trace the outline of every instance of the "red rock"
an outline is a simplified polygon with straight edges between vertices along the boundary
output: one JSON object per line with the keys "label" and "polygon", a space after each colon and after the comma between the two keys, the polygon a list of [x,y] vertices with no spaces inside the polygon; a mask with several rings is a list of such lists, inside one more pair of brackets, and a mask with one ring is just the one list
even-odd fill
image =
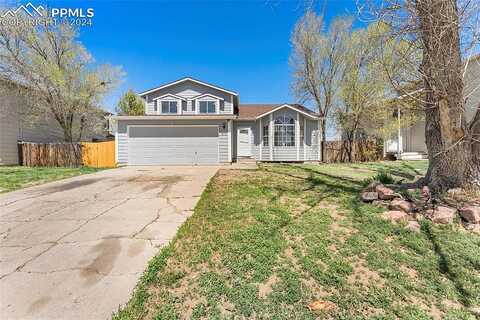
{"label": "red rock", "polygon": [[442,206],[438,206],[433,210],[431,209],[427,210],[427,214],[430,216],[431,220],[435,223],[444,224],[448,224],[452,223],[455,216],[456,210],[451,208]]}
{"label": "red rock", "polygon": [[459,213],[461,217],[467,221],[469,223],[475,224],[480,223],[480,207],[474,206],[467,206],[460,209],[459,208]]}
{"label": "red rock", "polygon": [[364,202],[371,202],[375,200],[378,200],[378,196],[377,192],[363,192],[361,195],[361,200]]}
{"label": "red rock", "polygon": [[393,211],[388,211],[384,213],[384,218],[392,222],[396,222],[400,221],[407,222],[409,219],[408,215],[404,211],[392,210]]}
{"label": "red rock", "polygon": [[381,184],[381,183],[377,181],[375,181],[371,182],[367,187],[365,187],[363,191],[368,192],[374,192],[376,191],[376,187],[383,184]]}
{"label": "red rock", "polygon": [[405,228],[413,232],[419,232],[421,231],[421,227],[419,223],[416,221],[409,221],[407,225]]}
{"label": "red rock", "polygon": [[307,305],[307,306],[311,311],[316,312],[327,312],[337,307],[336,306],[334,303],[333,303],[329,301],[317,300]]}
{"label": "red rock", "polygon": [[393,199],[390,203],[388,207],[391,210],[399,210],[408,213],[412,212],[414,207],[412,203],[408,201],[400,199]]}
{"label": "red rock", "polygon": [[378,194],[379,199],[384,200],[391,200],[395,198],[396,196],[395,192],[393,190],[382,185],[378,185],[376,188],[376,191]]}

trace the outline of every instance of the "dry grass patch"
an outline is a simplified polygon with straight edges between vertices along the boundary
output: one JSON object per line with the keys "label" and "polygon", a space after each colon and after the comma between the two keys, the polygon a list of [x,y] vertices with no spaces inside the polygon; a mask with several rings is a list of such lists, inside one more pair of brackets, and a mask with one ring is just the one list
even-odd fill
{"label": "dry grass patch", "polygon": [[[259,166],[259,170],[220,170],[208,185],[192,215],[180,229],[175,239],[152,260],[129,304],[115,315],[114,319],[317,319],[437,319],[475,319],[469,309],[480,305],[479,249],[480,238],[451,228],[432,225],[423,220],[421,233],[413,233],[381,219],[383,208],[365,205],[358,200],[358,192],[362,187],[361,179],[380,170],[387,171],[398,179],[418,174],[414,163],[395,162],[333,166],[267,164]],[[318,306],[335,305],[319,313],[308,306],[319,301]]]}

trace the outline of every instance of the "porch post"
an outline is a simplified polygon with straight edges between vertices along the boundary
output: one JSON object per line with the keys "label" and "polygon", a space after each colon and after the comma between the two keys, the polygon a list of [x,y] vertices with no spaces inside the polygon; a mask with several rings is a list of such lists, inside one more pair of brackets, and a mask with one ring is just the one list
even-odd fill
{"label": "porch post", "polygon": [[258,146],[259,154],[259,158],[260,162],[262,159],[263,141],[263,133],[262,118],[260,118],[259,120],[258,118],[259,124],[259,131],[258,129],[259,135],[259,141]]}
{"label": "porch post", "polygon": [[300,159],[300,136],[299,138],[300,132],[300,123],[299,116],[300,118],[299,112],[296,113],[295,130],[295,141],[297,154],[296,157],[297,161],[301,160]]}
{"label": "porch post", "polygon": [[307,160],[306,153],[306,134],[307,130],[306,123],[307,125],[306,117],[303,118],[304,125],[303,140],[303,148],[304,158],[303,158],[305,162]]}
{"label": "porch post", "polygon": [[401,122],[400,107],[397,107],[397,115],[398,125],[398,129],[397,136],[398,134],[397,145],[397,154],[399,157],[402,152],[402,144],[401,127]]}
{"label": "porch post", "polygon": [[317,135],[318,153],[318,161],[321,161],[322,159],[321,155],[323,151],[322,149],[321,136],[321,121],[319,117],[319,120],[317,122]]}
{"label": "porch post", "polygon": [[233,120],[227,120],[227,126],[228,148],[228,160],[231,164],[232,162],[232,150],[233,146],[232,141],[232,124]]}
{"label": "porch post", "polygon": [[270,161],[273,161],[273,144],[274,140],[273,125],[273,115],[271,112],[269,115],[269,151]]}

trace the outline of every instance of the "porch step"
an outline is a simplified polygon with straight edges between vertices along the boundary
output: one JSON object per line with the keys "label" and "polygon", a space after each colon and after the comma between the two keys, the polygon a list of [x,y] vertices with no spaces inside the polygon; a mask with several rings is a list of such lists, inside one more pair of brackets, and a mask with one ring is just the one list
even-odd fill
{"label": "porch step", "polygon": [[428,155],[426,153],[422,152],[404,152],[403,154],[402,152],[398,158],[400,160],[423,160],[428,159]]}
{"label": "porch step", "polygon": [[238,157],[236,160],[237,163],[256,163],[256,159],[255,159],[251,157]]}

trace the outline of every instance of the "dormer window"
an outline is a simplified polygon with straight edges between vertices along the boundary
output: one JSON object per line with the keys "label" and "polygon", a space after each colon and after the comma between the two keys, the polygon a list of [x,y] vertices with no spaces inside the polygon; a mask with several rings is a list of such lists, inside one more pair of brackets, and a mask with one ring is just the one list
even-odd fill
{"label": "dormer window", "polygon": [[171,113],[173,114],[177,114],[178,110],[178,105],[177,101],[161,101],[161,113],[163,114],[167,114]]}
{"label": "dormer window", "polygon": [[216,110],[215,101],[199,101],[199,113],[216,113]]}

